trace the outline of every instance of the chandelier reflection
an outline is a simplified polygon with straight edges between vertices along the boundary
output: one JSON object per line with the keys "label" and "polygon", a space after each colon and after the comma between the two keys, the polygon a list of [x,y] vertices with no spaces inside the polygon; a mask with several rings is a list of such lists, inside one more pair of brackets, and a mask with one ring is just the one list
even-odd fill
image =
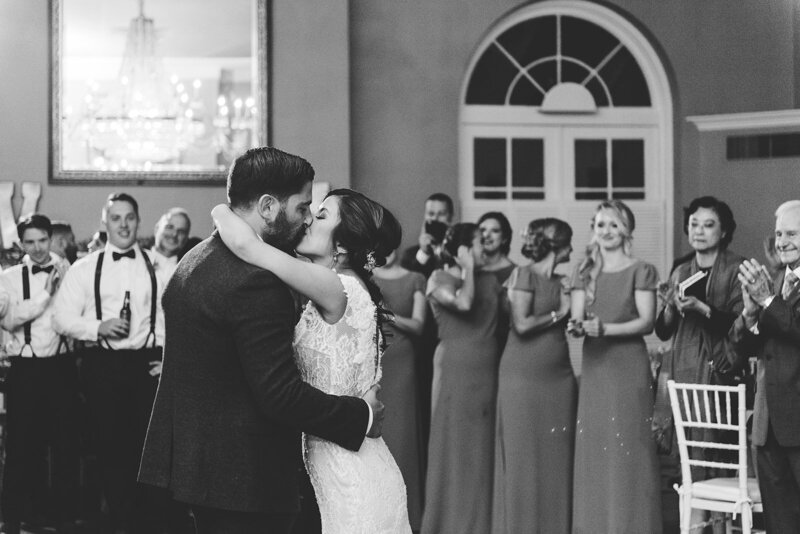
{"label": "chandelier reflection", "polygon": [[158,35],[153,19],[145,16],[143,0],[139,0],[139,15],[130,21],[118,78],[104,82],[90,80],[78,113],[69,105],[65,110],[66,134],[79,142],[85,152],[85,160],[93,169],[101,171],[166,171],[207,169],[209,164],[193,163],[192,153],[216,154],[212,165],[224,171],[235,156],[250,147],[256,138],[256,117],[258,112],[253,97],[236,97],[232,70],[220,69],[216,91],[204,90],[202,79],[183,80],[176,74],[166,75],[163,58],[157,52]]}

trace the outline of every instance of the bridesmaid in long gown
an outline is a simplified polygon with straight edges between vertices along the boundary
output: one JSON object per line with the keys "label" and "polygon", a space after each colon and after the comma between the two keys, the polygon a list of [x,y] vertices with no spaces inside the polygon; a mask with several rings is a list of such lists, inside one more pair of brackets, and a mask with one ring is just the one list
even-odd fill
{"label": "bridesmaid in long gown", "polygon": [[569,534],[571,522],[574,434],[577,400],[577,383],[571,366],[564,328],[569,313],[570,299],[561,276],[554,273],[555,266],[570,259],[572,230],[566,222],[548,217],[530,222],[522,254],[532,259],[532,263],[517,268],[509,279],[508,290],[511,307],[511,331],[501,360],[499,373],[496,452],[493,515],[493,534],[533,533],[538,534]]}
{"label": "bridesmaid in long gown", "polygon": [[499,351],[495,334],[499,294],[502,289],[493,274],[481,272],[482,252],[481,236],[476,224],[462,223],[450,228],[444,249],[456,260],[447,269],[435,271],[429,280],[427,292],[438,325],[440,341],[434,356],[434,379],[432,391],[432,415],[422,534],[485,534],[490,531],[494,454],[496,395]]}
{"label": "bridesmaid in long gown", "polygon": [[620,200],[607,200],[599,205],[593,220],[593,234],[586,257],[576,271],[571,296],[572,318],[569,329],[574,335],[585,335],[577,417],[574,480],[573,533],[660,534],[662,530],[660,487],[656,449],[651,430],[654,394],[648,354],[643,336],[652,332],[654,326],[657,274],[653,266],[630,256],[631,236],[635,223],[632,211]]}
{"label": "bridesmaid in long gown", "polygon": [[[510,249],[513,232],[509,221],[503,213],[495,211],[491,211],[483,214],[478,220],[478,225],[481,232],[484,255],[484,264],[481,269],[485,272],[490,272],[494,274],[501,286],[505,284],[512,272],[517,266],[508,256]],[[509,306],[506,295],[502,292],[496,331],[501,353],[506,343],[509,332]]]}
{"label": "bridesmaid in long gown", "polygon": [[425,298],[425,278],[421,273],[409,271],[400,265],[396,251],[387,258],[387,264],[373,272],[373,278],[381,290],[386,307],[394,314],[394,322],[389,329],[389,345],[383,356],[382,363],[381,397],[390,410],[389,416],[385,418],[382,430],[384,440],[392,453],[401,471],[407,487],[409,520],[413,531],[418,531],[421,527],[424,472],[423,467],[424,452],[423,448],[421,410],[419,405],[417,388],[418,378],[415,341],[422,333],[428,307]]}

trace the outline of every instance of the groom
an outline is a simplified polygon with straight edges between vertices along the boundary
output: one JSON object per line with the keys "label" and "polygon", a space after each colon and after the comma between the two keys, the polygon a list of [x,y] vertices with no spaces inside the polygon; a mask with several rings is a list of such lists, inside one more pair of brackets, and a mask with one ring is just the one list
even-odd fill
{"label": "groom", "polygon": [[[185,255],[163,294],[166,329],[163,369],[143,452],[138,481],[168,489],[176,500],[191,505],[198,533],[288,533],[298,511],[298,466],[302,463],[300,431],[324,438],[356,452],[366,436],[378,437],[384,412],[373,388],[361,399],[328,395],[302,382],[293,358],[292,339],[298,313],[291,291],[272,273],[245,263],[228,250],[216,232]],[[267,242],[288,252],[294,249],[311,223],[310,204],[314,170],[306,160],[266,146],[249,150],[232,164],[228,178],[227,189],[230,206]]]}

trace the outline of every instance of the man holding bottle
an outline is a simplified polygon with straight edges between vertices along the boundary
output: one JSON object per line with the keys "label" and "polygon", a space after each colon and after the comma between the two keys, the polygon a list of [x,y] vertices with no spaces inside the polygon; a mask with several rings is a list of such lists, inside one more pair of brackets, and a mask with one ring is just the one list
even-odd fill
{"label": "man holding bottle", "polygon": [[82,258],[71,267],[63,281],[55,303],[55,327],[60,333],[85,342],[89,345],[82,355],[81,374],[97,444],[106,501],[108,505],[112,530],[129,531],[151,531],[142,521],[154,521],[154,510],[142,509],[142,504],[151,500],[139,494],[136,481],[139,460],[158,380],[160,352],[163,342],[163,332],[156,328],[156,316],[160,307],[159,299],[163,290],[162,282],[155,274],[151,257],[136,244],[140,219],[136,199],[125,193],[111,193],[103,207],[101,221],[107,232],[108,241],[105,247]]}

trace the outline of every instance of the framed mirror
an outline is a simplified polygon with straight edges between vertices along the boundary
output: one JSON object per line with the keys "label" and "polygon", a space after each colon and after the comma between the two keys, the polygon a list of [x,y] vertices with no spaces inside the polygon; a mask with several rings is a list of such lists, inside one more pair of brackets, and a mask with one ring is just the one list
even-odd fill
{"label": "framed mirror", "polygon": [[223,184],[230,162],[248,148],[267,144],[269,131],[268,58],[268,0],[115,0],[51,0],[51,46],[50,183],[188,184]]}

